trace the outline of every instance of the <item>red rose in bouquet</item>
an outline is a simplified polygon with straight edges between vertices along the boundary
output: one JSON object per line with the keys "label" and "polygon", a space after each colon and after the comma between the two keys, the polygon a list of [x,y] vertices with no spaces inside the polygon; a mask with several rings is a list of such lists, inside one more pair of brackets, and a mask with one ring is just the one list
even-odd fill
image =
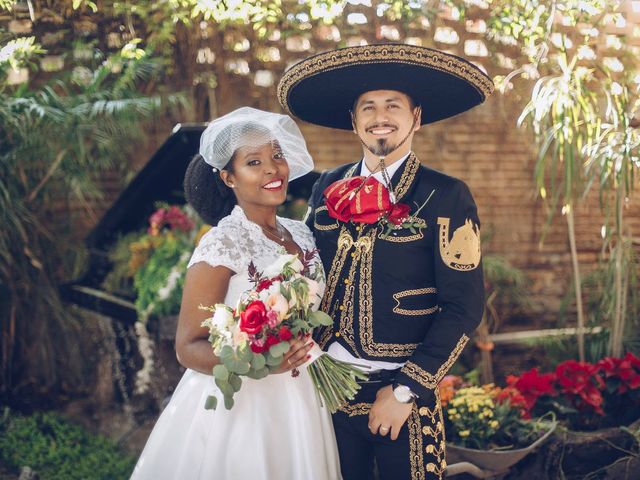
{"label": "red rose in bouquet", "polygon": [[291,339],[292,337],[292,333],[290,329],[286,326],[283,326],[279,329],[278,333],[278,337],[283,341],[287,341]]}
{"label": "red rose in bouquet", "polygon": [[261,331],[264,325],[268,320],[266,308],[263,302],[259,300],[254,300],[247,307],[240,315],[240,319],[239,326],[240,330],[248,334],[253,335]]}

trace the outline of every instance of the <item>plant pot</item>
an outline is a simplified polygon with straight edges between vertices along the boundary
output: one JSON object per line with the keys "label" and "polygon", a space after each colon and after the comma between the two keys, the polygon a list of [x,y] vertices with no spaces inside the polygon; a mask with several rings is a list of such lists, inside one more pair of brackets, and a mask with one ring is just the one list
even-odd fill
{"label": "plant pot", "polygon": [[548,422],[549,429],[546,433],[530,445],[524,448],[508,450],[482,450],[462,447],[447,443],[446,451],[447,463],[452,467],[457,463],[466,462],[470,463],[484,470],[495,472],[501,472],[506,470],[515,464],[547,440],[556,428],[557,422]]}

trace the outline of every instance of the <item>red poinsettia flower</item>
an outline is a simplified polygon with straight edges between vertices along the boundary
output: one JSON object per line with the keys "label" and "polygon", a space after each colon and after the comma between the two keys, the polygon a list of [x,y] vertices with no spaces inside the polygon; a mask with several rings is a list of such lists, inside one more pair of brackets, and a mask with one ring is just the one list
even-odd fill
{"label": "red poinsettia flower", "polygon": [[532,418],[527,404],[527,401],[520,391],[516,387],[510,386],[502,388],[496,388],[495,398],[496,404],[503,404],[508,402],[512,407],[520,410],[520,414],[522,418],[528,419]]}
{"label": "red poinsettia flower", "polygon": [[537,367],[532,369],[520,375],[519,377],[510,375],[506,379],[508,386],[516,388],[523,396],[527,411],[532,410],[540,396],[547,395],[552,396],[556,394],[553,385],[555,379],[555,375],[551,373],[543,374],[539,374]]}
{"label": "red poinsettia flower", "polygon": [[[596,365],[599,373],[603,375],[605,379],[610,379],[618,382],[617,393],[622,394],[630,390],[634,390],[640,388],[640,362],[633,354],[629,353],[625,357],[621,358],[606,357],[600,360]],[[638,367],[633,366],[638,360]]]}
{"label": "red poinsettia flower", "polygon": [[560,391],[568,397],[576,408],[582,412],[592,410],[601,415],[605,415],[602,406],[604,401],[601,390],[604,388],[604,382],[602,378],[598,373],[598,366],[585,362],[580,362],[573,360],[569,360],[558,365],[555,372]]}

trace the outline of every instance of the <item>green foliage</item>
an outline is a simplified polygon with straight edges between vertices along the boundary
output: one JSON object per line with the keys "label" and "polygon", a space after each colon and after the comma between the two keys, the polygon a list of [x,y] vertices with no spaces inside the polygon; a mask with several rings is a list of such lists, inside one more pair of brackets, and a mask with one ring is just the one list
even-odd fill
{"label": "green foliage", "polygon": [[193,244],[186,235],[167,235],[164,240],[153,252],[148,260],[136,273],[134,277],[134,285],[137,296],[135,304],[138,312],[152,313],[160,316],[178,313],[180,304],[186,269]]}
{"label": "green foliage", "polygon": [[44,480],[62,479],[67,480],[102,479],[107,480],[128,478],[135,464],[134,458],[121,452],[113,442],[101,436],[94,436],[79,426],[54,413],[38,413],[31,416],[23,416],[12,414],[7,409],[0,424],[0,462],[7,468],[16,472],[23,466],[29,466],[38,473],[39,477]]}
{"label": "green foliage", "polygon": [[[22,67],[33,67],[34,65],[32,58],[45,52],[42,48],[36,41],[35,37],[19,37],[8,41],[0,50],[0,78],[4,77],[9,68],[16,70]],[[0,43],[4,43],[4,37],[9,37],[9,35],[3,33],[0,29]]]}
{"label": "green foliage", "polygon": [[13,6],[17,3],[17,0],[0,0],[0,9],[5,10],[12,10]]}
{"label": "green foliage", "polygon": [[135,294],[133,287],[133,276],[135,272],[131,271],[130,263],[132,255],[130,248],[131,243],[138,239],[140,235],[138,232],[132,232],[119,238],[109,252],[109,258],[112,268],[105,278],[101,286],[106,290],[112,293],[127,297],[133,298]]}
{"label": "green foliage", "polygon": [[[83,362],[68,357],[78,349],[71,347],[79,341],[76,335],[80,329],[61,302],[58,292],[59,284],[79,275],[85,259],[85,252],[74,228],[79,219],[74,216],[52,216],[52,208],[71,203],[85,208],[82,214],[92,214],[92,202],[102,196],[96,182],[103,174],[121,167],[129,160],[130,149],[122,146],[137,144],[143,136],[141,120],[165,107],[165,101],[158,97],[140,96],[138,86],[157,71],[157,63],[147,58],[131,59],[120,53],[105,58],[95,54],[84,67],[90,71],[86,82],[78,83],[66,72],[38,90],[31,90],[27,84],[16,87],[6,85],[0,71],[0,208],[0,296],[8,300],[0,313],[0,325],[2,333],[2,392],[11,391],[16,377],[20,375],[22,387],[35,386],[39,389],[63,383],[68,387],[79,382],[73,374]],[[179,97],[172,96],[169,104],[177,102]]]}

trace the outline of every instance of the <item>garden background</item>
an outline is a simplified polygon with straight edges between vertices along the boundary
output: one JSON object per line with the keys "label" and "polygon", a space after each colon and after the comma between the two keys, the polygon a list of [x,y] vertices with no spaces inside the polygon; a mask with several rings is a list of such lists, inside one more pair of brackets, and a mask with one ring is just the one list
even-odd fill
{"label": "garden background", "polygon": [[[637,256],[640,249],[640,209],[637,190],[639,161],[640,1],[556,0],[333,1],[226,1],[169,0],[150,2],[0,0],[0,245],[1,397],[6,425],[14,415],[55,409],[110,437],[135,454],[180,372],[169,340],[138,323],[130,326],[62,300],[59,287],[82,277],[92,258],[82,242],[124,189],[178,124],[204,122],[244,105],[280,112],[275,85],[286,67],[315,53],[343,46],[390,42],[427,46],[464,56],[487,72],[495,81],[497,91],[481,106],[464,115],[421,128],[413,144],[422,163],[464,180],[474,194],[482,224],[488,299],[484,325],[456,369],[459,374],[475,368],[482,380],[503,384],[505,376],[535,367],[548,372],[565,359],[597,360],[639,351]],[[298,122],[319,171],[359,159],[360,147],[353,133],[325,129]],[[144,394],[136,385],[144,368],[150,374]],[[193,231],[182,244],[185,251],[192,248]],[[161,312],[146,311],[138,304],[141,319]],[[129,275],[129,293],[140,298]],[[573,328],[572,335],[559,335],[559,328]]]}

